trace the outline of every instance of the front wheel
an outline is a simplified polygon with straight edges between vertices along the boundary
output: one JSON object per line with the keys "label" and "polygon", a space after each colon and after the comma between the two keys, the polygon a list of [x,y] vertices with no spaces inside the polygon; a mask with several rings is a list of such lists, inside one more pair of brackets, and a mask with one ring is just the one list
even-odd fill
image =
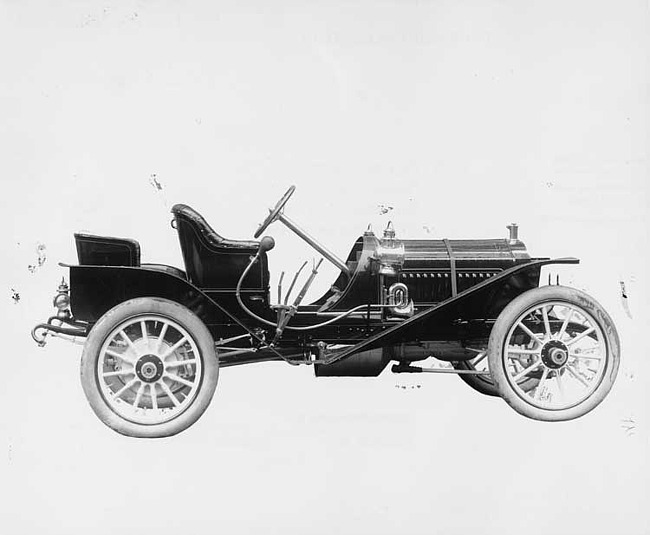
{"label": "front wheel", "polygon": [[159,298],[137,298],[119,304],[102,316],[92,329],[85,344],[81,361],[81,378],[83,389],[92,408],[101,421],[116,431],[127,436],[152,438],[169,436],[179,433],[194,423],[206,409],[215,391],[218,377],[218,363],[212,336],[202,321],[187,308],[175,302]]}
{"label": "front wheel", "polygon": [[[620,358],[620,345],[618,335],[611,319],[602,306],[584,292],[571,288],[559,286],[547,286],[525,292],[508,304],[496,320],[489,339],[489,367],[491,376],[504,400],[521,414],[536,420],[555,421],[569,420],[582,416],[596,407],[610,391],[617,374]],[[523,379],[535,379],[535,387],[528,389],[522,387]]]}

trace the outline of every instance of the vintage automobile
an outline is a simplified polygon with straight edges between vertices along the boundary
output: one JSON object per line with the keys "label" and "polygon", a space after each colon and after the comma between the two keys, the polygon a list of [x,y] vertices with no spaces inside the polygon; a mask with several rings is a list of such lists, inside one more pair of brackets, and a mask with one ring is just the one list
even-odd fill
{"label": "vintage automobile", "polygon": [[[63,280],[54,299],[56,314],[34,328],[31,335],[42,346],[49,335],[84,343],[81,361],[81,383],[92,409],[104,423],[121,434],[138,437],[170,437],[190,426],[202,415],[213,397],[220,368],[269,361],[313,365],[316,376],[378,376],[392,360],[393,373],[455,373],[480,393],[501,397],[518,413],[537,420],[556,421],[578,418],[596,407],[610,391],[619,368],[620,342],[611,317],[592,297],[579,290],[550,283],[540,287],[541,268],[549,264],[578,264],[576,258],[531,258],[512,223],[506,239],[460,240],[399,240],[390,222],[380,238],[369,229],[355,241],[345,261],[323,246],[284,213],[285,205],[295,190],[293,185],[273,208],[254,234],[256,240],[274,222],[281,221],[341,271],[328,292],[310,304],[301,304],[324,259],[314,264],[294,299],[289,299],[306,262],[283,293],[284,272],[279,278],[275,304],[270,297],[269,254],[275,243],[268,235],[259,241],[238,241],[222,238],[194,209],[180,203],[172,207],[172,225],[178,232],[185,270],[165,265],[141,263],[138,241],[75,233],[79,265],[61,265],[69,269],[69,285]],[[431,357],[445,365],[434,367],[421,365]]]}

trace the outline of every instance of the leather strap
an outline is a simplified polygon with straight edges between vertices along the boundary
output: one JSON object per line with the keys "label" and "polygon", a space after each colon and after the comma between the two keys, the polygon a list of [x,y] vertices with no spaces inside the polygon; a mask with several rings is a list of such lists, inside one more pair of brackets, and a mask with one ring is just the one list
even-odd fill
{"label": "leather strap", "polygon": [[450,260],[450,269],[451,283],[452,297],[455,297],[457,294],[457,281],[456,264],[452,249],[448,239],[444,238],[443,242],[447,250],[448,255]]}

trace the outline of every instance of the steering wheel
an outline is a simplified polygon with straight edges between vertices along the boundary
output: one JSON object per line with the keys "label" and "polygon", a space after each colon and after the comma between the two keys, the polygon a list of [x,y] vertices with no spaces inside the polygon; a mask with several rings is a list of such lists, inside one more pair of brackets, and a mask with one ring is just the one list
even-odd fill
{"label": "steering wheel", "polygon": [[295,191],[295,185],[292,185],[278,202],[255,232],[254,237],[257,238],[265,231],[267,227],[277,219],[280,213],[289,199]]}

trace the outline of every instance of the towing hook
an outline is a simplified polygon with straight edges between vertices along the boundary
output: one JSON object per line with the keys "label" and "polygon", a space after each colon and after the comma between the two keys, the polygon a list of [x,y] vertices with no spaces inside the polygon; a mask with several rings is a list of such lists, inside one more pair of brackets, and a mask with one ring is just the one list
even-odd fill
{"label": "towing hook", "polygon": [[[39,323],[32,329],[31,334],[32,338],[38,345],[42,347],[46,344],[48,335],[63,338],[78,343],[75,339],[87,337],[89,328],[87,324],[73,320],[70,318],[58,316],[52,316],[47,323]],[[51,322],[58,321],[61,325],[56,325]]]}
{"label": "towing hook", "polygon": [[[32,329],[31,334],[32,337],[39,347],[44,347],[47,342],[46,338],[47,332],[47,324],[38,324]],[[44,331],[42,335],[38,335],[36,331],[42,330]]]}

